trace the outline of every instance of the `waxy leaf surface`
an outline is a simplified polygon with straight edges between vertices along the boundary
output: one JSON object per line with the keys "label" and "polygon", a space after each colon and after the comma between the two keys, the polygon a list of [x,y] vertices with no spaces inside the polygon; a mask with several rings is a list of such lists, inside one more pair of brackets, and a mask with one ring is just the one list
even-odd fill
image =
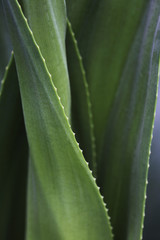
{"label": "waxy leaf surface", "polygon": [[[114,1],[77,1],[67,0],[67,7],[69,20],[70,20],[77,39],[85,70],[91,96],[97,150],[98,184],[102,189],[102,193],[109,208],[109,213],[113,227],[113,233],[115,233],[115,239],[130,240],[141,239],[142,233],[147,174],[148,168],[149,153],[154,117],[157,88],[159,57],[160,46],[159,25],[160,2],[155,0],[151,1],[126,0]],[[70,75],[76,78],[76,71],[73,63],[69,65]],[[86,123],[85,118],[81,118],[83,121],[81,125]],[[84,98],[80,99],[83,103]]]}
{"label": "waxy leaf surface", "polygon": [[52,76],[54,83],[58,90],[58,93],[61,98],[62,103],[65,109],[66,114],[70,119],[70,86],[69,82],[67,65],[66,58],[65,42],[66,28],[66,8],[64,0],[53,1],[49,0],[38,0],[38,5],[37,1],[31,0],[23,0],[23,6],[25,14],[29,22],[29,24],[32,30],[36,41],[39,46],[43,56],[45,58],[48,70]]}
{"label": "waxy leaf surface", "polygon": [[111,240],[112,236],[107,212],[94,179],[86,163],[75,139],[53,83],[49,72],[39,49],[17,2],[12,0],[5,0],[4,5],[10,30],[15,56],[19,79],[25,122],[29,144],[30,152],[29,173],[28,192],[27,227],[26,240],[42,240],[46,239],[69,240],[81,239],[86,240],[91,239],[96,240],[100,239]]}

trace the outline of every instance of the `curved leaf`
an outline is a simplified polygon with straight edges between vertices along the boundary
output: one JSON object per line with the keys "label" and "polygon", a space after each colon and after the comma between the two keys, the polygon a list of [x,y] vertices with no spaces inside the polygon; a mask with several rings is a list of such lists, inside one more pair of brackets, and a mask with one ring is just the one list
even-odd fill
{"label": "curved leaf", "polygon": [[[142,238],[142,231],[148,162],[148,158],[153,125],[156,97],[159,58],[159,22],[158,17],[160,10],[159,2],[155,0],[151,1],[124,0],[116,1],[77,1],[67,0],[68,15],[76,35],[80,50],[83,60],[90,91],[93,108],[93,118],[95,126],[96,143],[97,149],[98,183],[101,188],[109,208],[109,212],[115,235],[115,239],[126,239],[133,240]],[[76,72],[73,65],[72,65],[69,71]]]}
{"label": "curved leaf", "polygon": [[76,137],[83,151],[85,158],[89,163],[90,167],[93,171],[94,176],[96,176],[97,167],[96,164],[96,152],[95,139],[93,119],[92,109],[88,84],[87,82],[85,70],[83,65],[82,58],[80,54],[76,38],[72,29],[71,23],[68,21],[68,31],[66,42],[67,40],[67,50],[68,66],[71,71],[69,71],[70,75],[71,90],[72,100],[73,98],[72,105],[72,124],[74,129],[76,133]]}
{"label": "curved leaf", "polygon": [[[141,239],[142,235],[144,215],[146,188],[150,150],[154,122],[155,108],[157,95],[159,58],[160,46],[160,18],[159,20],[160,5],[153,1],[148,6],[142,20],[136,35],[120,80],[119,86],[109,118],[105,133],[105,142],[103,148],[101,164],[99,166],[99,183],[102,187],[104,196],[109,207],[112,220],[116,232],[116,236],[122,236],[118,239]],[[110,184],[110,180],[114,176],[114,180]],[[121,230],[119,229],[123,229],[123,235]]]}
{"label": "curved leaf", "polygon": [[[147,2],[146,0],[138,1],[140,0],[127,0],[113,1],[107,0],[95,1],[89,0],[85,1],[71,0],[66,0],[68,16],[76,36],[82,57],[91,96],[91,99],[95,129],[97,152],[97,161],[100,161],[100,156],[104,139],[104,135],[106,127],[106,123],[112,107],[122,72],[128,53],[133,41],[140,20]],[[71,71],[75,71],[73,64]],[[81,101],[83,101],[82,97]]]}
{"label": "curved leaf", "polygon": [[19,6],[17,1],[9,0],[5,0],[4,3],[13,43],[19,78],[25,120],[31,156],[29,174],[27,222],[27,234],[26,239],[32,240],[39,239],[64,239],[62,240],[82,239],[86,240],[90,238],[94,240],[101,239],[108,240],[112,239],[112,235],[106,210],[102,199],[100,195],[94,179],[82,155],[63,109],[50,75],[44,62],[42,56]]}
{"label": "curved leaf", "polygon": [[23,0],[23,6],[25,14],[29,22],[29,24],[34,34],[35,39],[41,50],[42,54],[46,61],[47,67],[53,78],[54,84],[57,88],[58,93],[61,98],[62,103],[64,106],[65,111],[68,117],[70,117],[70,89],[66,59],[65,41],[66,29],[66,8],[64,0],[55,1],[45,0],[39,0],[37,5],[37,1],[29,0]]}

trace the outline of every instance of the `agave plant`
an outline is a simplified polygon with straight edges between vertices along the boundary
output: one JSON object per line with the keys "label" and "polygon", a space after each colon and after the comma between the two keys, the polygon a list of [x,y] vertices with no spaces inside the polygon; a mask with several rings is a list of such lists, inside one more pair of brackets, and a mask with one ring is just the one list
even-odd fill
{"label": "agave plant", "polygon": [[[0,239],[33,240],[114,240],[142,240],[148,168],[157,94],[160,41],[160,0],[121,0],[117,1],[103,0],[20,0],[3,0],[3,8],[8,29],[10,35],[6,35],[6,27],[0,26],[2,47],[1,52],[1,68],[2,72],[9,52],[13,48],[11,56],[2,81],[0,96],[0,190],[1,194],[0,201],[1,210],[0,221]],[[7,42],[11,39],[11,47]]]}

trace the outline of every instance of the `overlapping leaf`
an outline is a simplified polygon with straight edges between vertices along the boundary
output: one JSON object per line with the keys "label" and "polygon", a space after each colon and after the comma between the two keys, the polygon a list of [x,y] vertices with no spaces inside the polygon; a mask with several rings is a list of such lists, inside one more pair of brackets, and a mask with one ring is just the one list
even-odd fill
{"label": "overlapping leaf", "polygon": [[[110,213],[115,235],[115,239],[140,239],[142,235],[142,231],[144,208],[148,160],[154,116],[157,87],[159,56],[160,45],[159,40],[159,18],[160,6],[158,1],[128,1],[124,0],[118,1],[77,1],[67,0],[68,14],[74,29],[82,56],[91,94],[91,98],[93,107],[93,118],[95,126],[95,131],[97,147],[98,183],[102,189],[106,201],[109,206]],[[76,78],[76,72],[72,61],[70,65],[71,76]],[[86,124],[84,120],[81,124]]]}
{"label": "overlapping leaf", "polygon": [[[123,72],[115,100],[109,119],[105,134],[105,142],[102,155],[103,159],[99,168],[99,179],[100,183],[103,187],[104,194],[110,207],[110,212],[117,230],[117,236],[122,234],[119,230],[119,225],[124,231],[123,239],[140,239],[142,235],[143,220],[145,196],[149,155],[154,117],[157,89],[160,41],[160,23],[158,18],[160,6],[154,5],[149,5],[145,13],[131,49]],[[113,174],[114,180],[111,185],[109,180]],[[121,214],[124,220],[122,221],[120,216]],[[113,165],[114,158],[114,167]]]}
{"label": "overlapping leaf", "polygon": [[2,87],[0,95],[0,213],[0,239],[6,240],[11,239],[22,240],[24,237],[25,226],[26,198],[27,168],[28,148],[24,125],[21,103],[18,82],[15,64],[12,57],[6,71],[4,78],[2,82]]}
{"label": "overlapping leaf", "polygon": [[27,223],[27,234],[26,239],[30,240],[41,239],[64,239],[68,240],[77,239],[112,239],[111,231],[107,213],[97,187],[75,139],[74,135],[69,125],[68,121],[58,97],[56,90],[52,82],[51,77],[44,62],[43,58],[31,32],[30,31],[17,2],[12,0],[5,0],[4,5],[10,29],[15,55],[19,78],[23,107],[31,157],[29,171],[28,198]]}
{"label": "overlapping leaf", "polygon": [[90,167],[93,171],[94,176],[96,176],[96,172],[97,168],[96,163],[96,152],[95,139],[93,119],[92,109],[89,89],[88,84],[86,79],[86,75],[81,55],[79,51],[78,45],[70,22],[68,20],[68,32],[66,41],[67,41],[67,50],[68,65],[69,69],[73,69],[70,72],[71,89],[72,101],[72,126],[76,132],[76,136],[79,143],[80,141],[80,146],[83,150],[85,158],[89,164]]}
{"label": "overlapping leaf", "polygon": [[67,116],[70,117],[70,86],[69,82],[67,65],[66,60],[65,42],[66,28],[66,9],[64,0],[54,1],[49,1],[39,0],[37,5],[37,1],[29,0],[23,0],[23,6],[25,14],[29,22],[29,24],[34,34],[35,39],[39,46],[41,50],[42,54],[46,61],[47,67],[52,76],[54,81],[54,85],[57,87],[59,96],[61,97],[62,104],[64,105],[65,111]]}
{"label": "overlapping leaf", "polygon": [[[99,1],[80,1],[66,0],[67,6],[68,16],[73,28],[83,60],[85,70],[91,96],[92,107],[95,127],[97,151],[97,158],[100,156],[104,138],[104,134],[108,117],[110,113],[120,79],[119,80],[121,74],[131,45],[146,4],[146,0],[140,1],[136,0],[136,2],[132,0],[128,1],[124,0],[118,1],[103,0]],[[73,62],[72,64],[73,72],[75,72]],[[81,101],[83,101],[82,97]]]}

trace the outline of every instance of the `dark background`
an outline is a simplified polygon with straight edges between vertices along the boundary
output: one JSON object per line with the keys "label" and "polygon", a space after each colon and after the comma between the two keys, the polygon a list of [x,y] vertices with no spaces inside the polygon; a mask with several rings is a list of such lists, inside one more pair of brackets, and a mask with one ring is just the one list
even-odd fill
{"label": "dark background", "polygon": [[[160,156],[160,102],[160,86],[159,89],[159,95],[157,103],[157,107],[153,137],[152,146],[151,150],[150,165],[148,181],[149,182],[147,190],[146,215],[145,219],[144,226],[143,240],[160,240]],[[6,29],[6,26],[3,20],[4,18],[2,10],[2,5],[1,0],[0,1],[0,80],[3,78],[5,66],[7,65],[11,50],[11,45],[8,39],[7,31],[1,32],[4,29]],[[6,57],[5,59],[1,57],[4,50],[6,51]],[[8,48],[6,49],[5,47],[7,44]]]}
{"label": "dark background", "polygon": [[158,96],[156,112],[155,123],[154,127],[152,144],[151,151],[150,164],[148,182],[147,194],[146,211],[146,216],[145,218],[143,239],[146,240],[160,240],[160,85],[159,87],[159,92]]}

